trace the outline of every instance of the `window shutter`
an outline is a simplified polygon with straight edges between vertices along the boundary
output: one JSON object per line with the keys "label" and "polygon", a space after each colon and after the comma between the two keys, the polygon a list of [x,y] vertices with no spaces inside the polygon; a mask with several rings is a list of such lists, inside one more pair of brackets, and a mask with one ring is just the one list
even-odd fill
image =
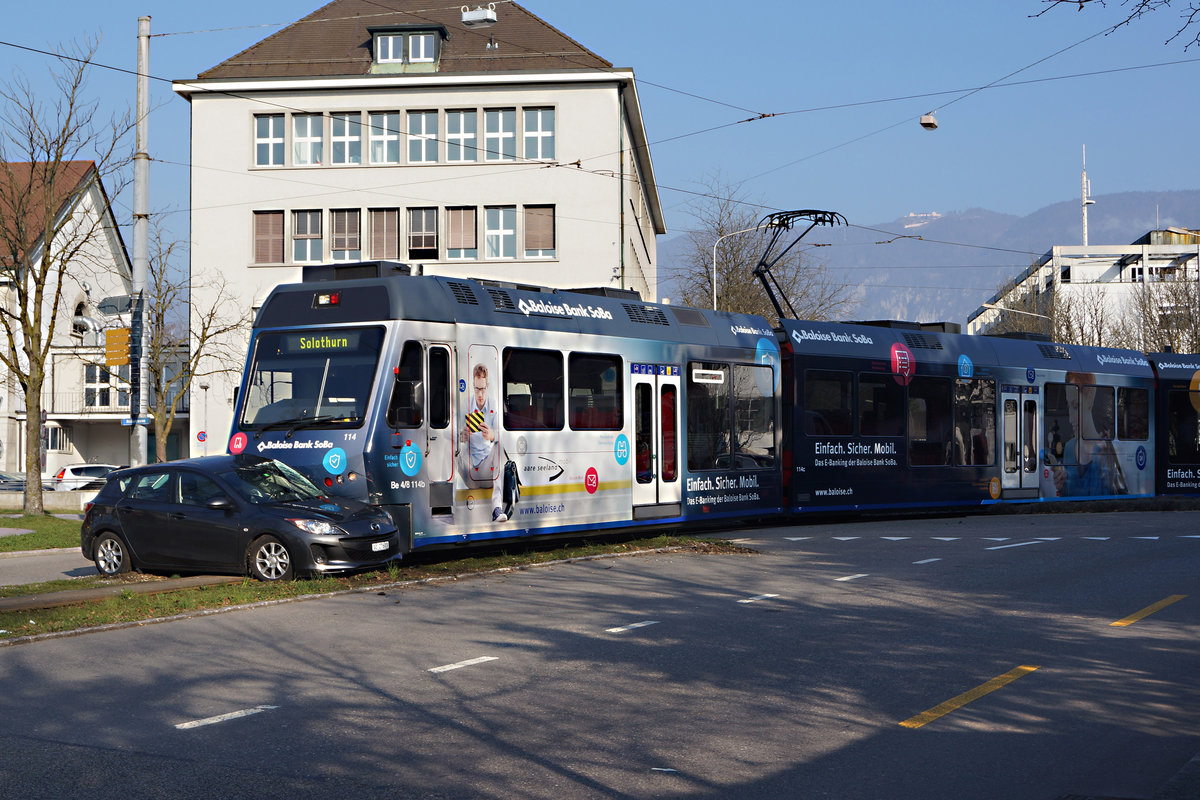
{"label": "window shutter", "polygon": [[529,250],[551,250],[555,248],[554,213],[554,206],[526,206],[525,211],[525,248]]}
{"label": "window shutter", "polygon": [[359,212],[355,210],[334,210],[333,215],[333,250],[360,250],[359,219]]}
{"label": "window shutter", "polygon": [[372,257],[378,259],[398,259],[398,231],[399,209],[376,209],[371,211],[371,243]]}
{"label": "window shutter", "polygon": [[473,206],[467,208],[448,208],[449,241],[448,246],[451,249],[477,249],[476,232],[476,210]]}
{"label": "window shutter", "polygon": [[284,259],[283,255],[284,247],[284,234],[283,225],[284,215],[282,211],[263,211],[254,213],[254,263],[282,263]]}

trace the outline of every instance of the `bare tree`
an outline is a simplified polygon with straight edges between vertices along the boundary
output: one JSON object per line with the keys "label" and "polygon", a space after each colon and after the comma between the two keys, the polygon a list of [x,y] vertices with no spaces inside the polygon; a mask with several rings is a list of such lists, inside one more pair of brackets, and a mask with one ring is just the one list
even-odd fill
{"label": "bare tree", "polygon": [[128,139],[133,124],[129,113],[102,120],[97,102],[85,99],[87,73],[96,49],[95,41],[73,47],[49,70],[56,90],[51,94],[36,89],[22,72],[0,87],[0,271],[6,284],[0,304],[0,362],[23,392],[26,412],[25,451],[25,513],[40,514],[43,510],[40,475],[40,417],[48,357],[58,324],[65,288],[74,281],[71,275],[96,264],[112,236],[110,198],[117,196],[126,183],[122,176],[132,157]]}
{"label": "bare tree", "polygon": [[1118,346],[1122,343],[1115,312],[1105,286],[1101,284],[1081,284],[1072,286],[1068,292],[1060,287],[1054,301],[1054,339],[1059,342],[1089,346],[1106,347]]}
{"label": "bare tree", "polygon": [[189,348],[189,306],[191,301],[187,277],[172,270],[172,259],[182,247],[177,240],[168,241],[159,227],[153,231],[145,310],[146,347],[144,368],[150,393],[149,404],[154,426],[156,462],[166,461],[168,437],[176,420],[182,399],[188,395],[193,383],[203,383],[205,378],[213,375],[234,373],[241,368],[244,351],[232,343],[244,341],[244,333],[249,324],[248,312],[238,316],[239,304],[224,278],[215,278],[207,282],[192,279],[191,288],[203,286],[206,306],[190,308],[192,331]]}
{"label": "bare tree", "polygon": [[[1200,32],[1191,27],[1200,21],[1200,6],[1193,0],[1120,0],[1119,5],[1127,9],[1124,19],[1113,26],[1112,30],[1129,25],[1144,16],[1162,10],[1170,9],[1173,5],[1180,10],[1179,14],[1180,24],[1178,30],[1164,42],[1169,43],[1183,37],[1185,51],[1194,45],[1200,44]],[[1034,16],[1041,16],[1060,6],[1073,6],[1081,12],[1087,5],[1094,3],[1103,7],[1108,5],[1107,0],[1041,0],[1047,7]],[[1185,32],[1192,38],[1185,38]]]}
{"label": "bare tree", "polygon": [[1169,350],[1179,353],[1200,353],[1200,287],[1195,278],[1184,275],[1171,275],[1164,279],[1147,280],[1139,284],[1127,301],[1122,316],[1121,336],[1123,345],[1146,352],[1163,352]]}
{"label": "bare tree", "polygon": [[[684,304],[699,307],[713,307],[714,287],[714,251],[715,246],[716,306],[721,310],[761,315],[776,321],[774,309],[765,291],[754,274],[754,269],[768,240],[759,224],[764,214],[764,205],[747,200],[740,184],[732,184],[718,174],[708,181],[703,198],[692,205],[692,211],[697,224],[688,234],[689,248],[684,265],[673,273]],[[835,278],[826,267],[797,250],[772,268],[774,275],[801,317],[806,319],[823,320],[845,316],[853,307],[851,287]]]}
{"label": "bare tree", "polygon": [[1018,333],[1034,333],[1053,336],[1056,328],[1055,324],[1056,294],[1052,289],[1042,291],[1022,290],[1016,279],[1009,279],[1000,286],[996,296],[1003,299],[996,323],[987,330],[990,335],[1002,335]]}

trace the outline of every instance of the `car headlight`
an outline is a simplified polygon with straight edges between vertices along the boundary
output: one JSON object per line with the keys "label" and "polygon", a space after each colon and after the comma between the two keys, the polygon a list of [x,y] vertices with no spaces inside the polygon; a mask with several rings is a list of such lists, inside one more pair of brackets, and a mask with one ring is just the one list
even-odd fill
{"label": "car headlight", "polygon": [[308,519],[289,519],[288,521],[302,530],[315,535],[341,535],[345,532],[335,525],[324,520]]}

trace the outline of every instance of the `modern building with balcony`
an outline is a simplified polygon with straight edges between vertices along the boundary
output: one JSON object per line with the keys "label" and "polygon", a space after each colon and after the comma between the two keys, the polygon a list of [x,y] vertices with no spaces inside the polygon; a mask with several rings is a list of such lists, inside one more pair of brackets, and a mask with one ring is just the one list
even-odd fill
{"label": "modern building with balcony", "polygon": [[[417,264],[424,273],[558,287],[633,288],[652,300],[658,291],[656,235],[666,232],[633,70],[618,68],[514,2],[471,8],[412,0],[336,0],[173,89],[191,102],[191,260],[194,309],[212,301],[201,282],[220,277],[237,290],[242,310],[256,309],[275,285],[299,280],[304,264],[383,259]],[[225,449],[238,375],[214,376],[209,391],[192,393],[193,420],[204,420],[214,452]]]}

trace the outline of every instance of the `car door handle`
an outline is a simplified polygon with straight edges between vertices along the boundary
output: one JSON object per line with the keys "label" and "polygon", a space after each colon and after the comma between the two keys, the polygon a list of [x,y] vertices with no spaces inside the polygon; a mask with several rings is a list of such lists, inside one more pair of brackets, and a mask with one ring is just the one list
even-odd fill
{"label": "car door handle", "polygon": [[169,516],[171,519],[180,520],[187,518],[185,514],[181,512],[172,512]]}

